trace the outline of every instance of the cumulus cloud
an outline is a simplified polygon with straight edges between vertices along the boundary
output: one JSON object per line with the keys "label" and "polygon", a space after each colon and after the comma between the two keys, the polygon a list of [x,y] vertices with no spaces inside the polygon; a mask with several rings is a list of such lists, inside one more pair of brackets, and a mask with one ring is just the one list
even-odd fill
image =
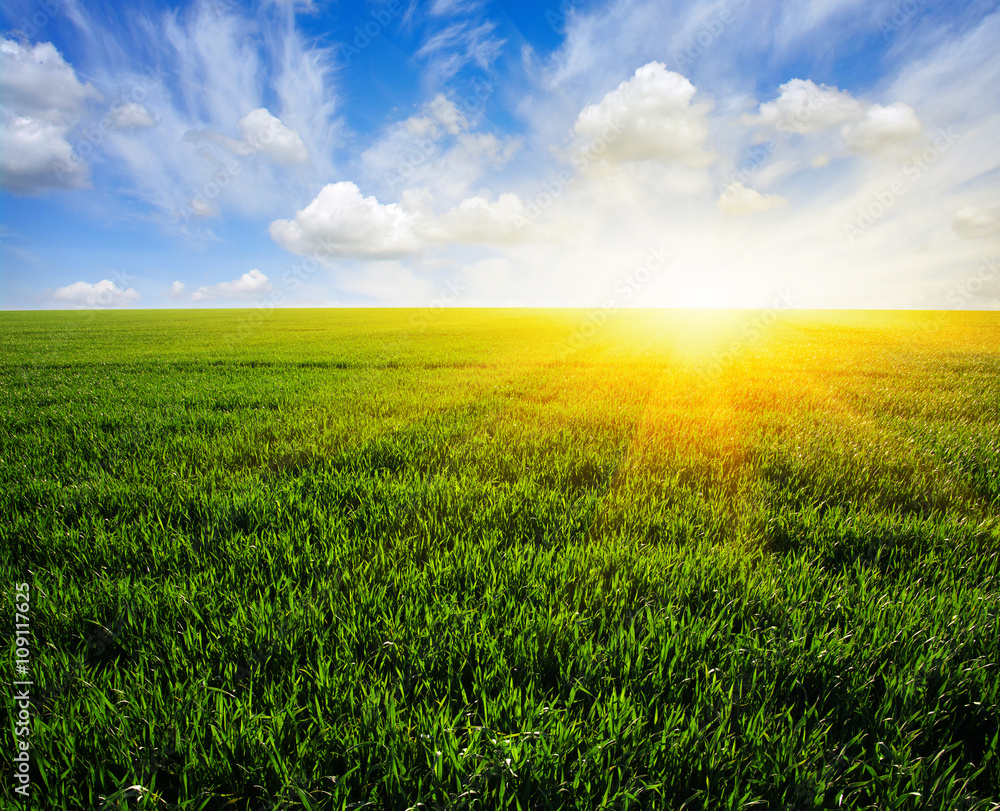
{"label": "cumulus cloud", "polygon": [[80,187],[86,183],[89,171],[86,163],[77,159],[67,139],[68,132],[79,122],[85,111],[87,102],[100,96],[92,86],[79,81],[73,69],[50,42],[40,43],[31,46],[0,38],[0,185],[15,193],[32,194],[48,189]]}
{"label": "cumulus cloud", "polygon": [[52,292],[52,298],[58,302],[84,308],[113,308],[128,307],[135,301],[139,300],[140,296],[133,288],[121,289],[114,282],[105,279],[92,284],[83,281],[79,281],[67,286],[58,288]]}
{"label": "cumulus cloud", "polygon": [[[235,281],[225,282],[210,286],[203,286],[197,289],[191,296],[191,301],[206,301],[218,298],[239,299],[257,299],[261,294],[269,292],[273,289],[267,276],[257,269],[252,269]],[[183,285],[176,281],[171,289],[183,292]]]}
{"label": "cumulus cloud", "polygon": [[911,145],[922,135],[922,126],[914,110],[905,103],[898,102],[885,107],[877,103],[867,110],[860,121],[843,126],[842,135],[845,145],[853,152],[870,154],[890,151]]}
{"label": "cumulus cloud", "polygon": [[285,166],[308,161],[309,153],[297,131],[287,126],[265,108],[257,108],[239,120],[237,127],[243,138],[243,145],[265,154],[277,163]]}
{"label": "cumulus cloud", "polygon": [[987,238],[1000,235],[1000,208],[991,208],[972,205],[965,205],[954,216],[951,223],[953,229],[958,236],[967,239]]}
{"label": "cumulus cloud", "polygon": [[426,191],[406,190],[400,203],[382,204],[373,196],[365,197],[353,182],[344,181],[327,185],[307,207],[299,211],[293,220],[275,220],[270,227],[271,236],[283,248],[297,254],[313,256],[319,259],[350,258],[373,260],[400,258],[417,253],[432,244],[513,244],[529,234],[524,202],[514,193],[503,193],[494,203],[480,195],[469,197],[437,217],[433,212],[433,197]]}
{"label": "cumulus cloud", "polygon": [[417,250],[421,244],[414,233],[415,215],[398,204],[381,204],[374,196],[364,197],[353,182],[344,181],[326,185],[309,205],[298,212],[293,220],[278,219],[270,224],[269,231],[273,239],[286,250],[303,255],[319,255],[325,257],[354,257],[371,259],[401,257]]}
{"label": "cumulus cloud", "polygon": [[0,186],[18,194],[33,194],[48,189],[82,187],[90,174],[86,163],[74,159],[72,148],[66,140],[67,127],[36,119],[11,114],[7,109],[0,112]]}
{"label": "cumulus cloud", "polygon": [[181,299],[185,297],[187,290],[186,285],[178,280],[175,280],[171,285],[170,289],[166,292],[168,296],[175,299]]}
{"label": "cumulus cloud", "polygon": [[865,109],[863,104],[852,97],[850,93],[824,85],[817,85],[811,80],[793,79],[779,87],[779,94],[776,99],[761,104],[757,115],[745,115],[741,122],[746,125],[802,134],[821,132],[860,120],[864,115]]}
{"label": "cumulus cloud", "polygon": [[108,113],[108,117],[112,125],[118,130],[127,130],[154,127],[157,122],[143,104],[131,102],[113,107]]}
{"label": "cumulus cloud", "polygon": [[23,115],[57,124],[71,125],[79,120],[85,110],[87,100],[100,97],[92,85],[79,82],[74,70],[50,42],[37,43],[33,47],[3,38],[0,42],[0,81],[3,86],[3,104]]}
{"label": "cumulus cloud", "polygon": [[661,62],[651,62],[639,68],[632,78],[623,82],[600,101],[583,108],[574,126],[575,135],[587,142],[601,138],[608,144],[602,156],[611,163],[653,159],[679,162],[695,167],[707,166],[713,158],[705,149],[708,133],[707,114],[712,107],[708,102],[692,103],[697,89],[684,76],[666,69]]}
{"label": "cumulus cloud", "polygon": [[794,79],[779,87],[780,93],[776,99],[760,104],[757,115],[743,115],[741,123],[787,134],[814,134],[838,129],[844,145],[852,152],[868,155],[890,153],[911,145],[922,135],[922,126],[913,108],[901,101],[887,106],[860,101],[846,91],[824,85],[817,85],[810,80]]}
{"label": "cumulus cloud", "polygon": [[765,195],[754,189],[748,188],[738,182],[734,182],[727,187],[720,196],[716,204],[717,208],[724,213],[735,216],[741,216],[769,210],[787,205],[787,200],[777,195]]}

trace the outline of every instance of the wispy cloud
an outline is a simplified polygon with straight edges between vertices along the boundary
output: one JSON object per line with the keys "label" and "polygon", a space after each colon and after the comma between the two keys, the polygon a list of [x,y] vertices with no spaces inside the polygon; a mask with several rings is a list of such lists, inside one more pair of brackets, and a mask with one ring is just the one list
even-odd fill
{"label": "wispy cloud", "polygon": [[434,0],[430,10],[430,14],[436,16],[452,16],[477,12],[485,5],[486,0]]}
{"label": "wispy cloud", "polygon": [[502,52],[505,40],[497,36],[497,23],[488,20],[480,22],[468,21],[457,22],[431,35],[420,49],[416,52],[415,57],[426,64],[426,80],[429,86],[438,87],[452,78],[467,65],[473,64],[482,70],[489,70]]}
{"label": "wispy cloud", "polygon": [[[336,118],[331,52],[306,42],[296,27],[292,5],[263,6],[255,16],[246,16],[237,5],[204,1],[183,9],[154,13],[137,8],[127,11],[129,36],[137,41],[129,55],[121,50],[118,31],[101,31],[106,22],[93,19],[80,5],[73,6],[73,18],[92,43],[83,67],[92,84],[82,84],[54,51],[47,57],[48,73],[30,85],[16,98],[46,100],[47,110],[64,109],[61,123],[48,122],[46,157],[64,157],[75,171],[57,177],[36,168],[31,175],[34,185],[78,185],[86,175],[87,160],[77,159],[81,152],[102,156],[109,169],[103,176],[133,201],[141,199],[164,227],[191,234],[206,233],[198,224],[208,212],[253,216],[288,204],[308,193],[313,177],[332,173],[332,148],[340,125]],[[79,123],[84,134],[106,122],[101,135],[68,147],[69,128]],[[83,102],[98,99],[98,88],[111,103],[85,118]],[[156,73],[148,69],[150,62],[161,67]],[[25,129],[12,115],[12,125]],[[10,58],[18,58],[12,44]]]}

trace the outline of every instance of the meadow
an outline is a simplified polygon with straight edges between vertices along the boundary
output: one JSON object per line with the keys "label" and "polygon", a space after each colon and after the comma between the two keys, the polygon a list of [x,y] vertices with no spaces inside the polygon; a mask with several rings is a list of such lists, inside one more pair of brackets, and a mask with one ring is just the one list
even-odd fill
{"label": "meadow", "polygon": [[[31,671],[30,804],[15,789],[16,704],[9,696],[0,710],[3,803],[42,809],[512,809],[685,808],[998,809],[1000,799],[1000,315],[993,313],[622,311],[598,326],[580,310],[271,310],[1,313],[0,318],[0,580],[6,613],[0,678],[9,685]],[[17,660],[13,633],[19,582],[30,588],[28,657]]]}

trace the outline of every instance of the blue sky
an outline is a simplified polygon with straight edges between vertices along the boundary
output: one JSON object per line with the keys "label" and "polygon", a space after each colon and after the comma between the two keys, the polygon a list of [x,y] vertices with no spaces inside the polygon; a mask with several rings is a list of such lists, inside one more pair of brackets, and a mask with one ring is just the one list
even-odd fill
{"label": "blue sky", "polygon": [[768,306],[777,298],[801,307],[1000,308],[1000,13],[995,2],[828,0],[765,2],[734,0],[501,3],[488,0],[132,3],[7,0],[0,15],[0,304],[2,308],[305,306]]}

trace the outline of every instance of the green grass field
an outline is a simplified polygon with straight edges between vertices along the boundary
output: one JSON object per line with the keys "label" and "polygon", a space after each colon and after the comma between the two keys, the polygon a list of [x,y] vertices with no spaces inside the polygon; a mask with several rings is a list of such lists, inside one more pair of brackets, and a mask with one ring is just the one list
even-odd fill
{"label": "green grass field", "polygon": [[[6,647],[0,674],[9,686],[27,661],[31,677],[30,807],[48,809],[507,808],[683,808],[997,809],[1000,795],[1000,315],[985,313],[634,311],[590,328],[585,311],[530,311],[282,310],[0,313],[0,515]],[[15,805],[16,705],[3,705],[2,796]],[[16,659],[14,633],[17,583],[30,587],[28,659]]]}

